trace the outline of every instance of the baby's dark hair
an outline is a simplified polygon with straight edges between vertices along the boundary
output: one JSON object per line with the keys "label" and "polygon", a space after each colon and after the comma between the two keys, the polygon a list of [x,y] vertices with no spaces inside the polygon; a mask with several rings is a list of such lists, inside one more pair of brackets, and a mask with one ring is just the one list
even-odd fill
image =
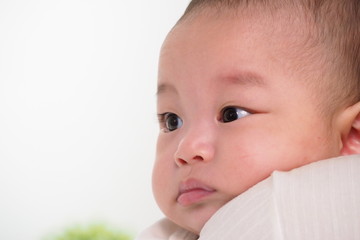
{"label": "baby's dark hair", "polygon": [[[327,105],[326,109],[335,109],[339,104],[343,106],[353,104],[360,101],[360,0],[192,0],[178,23],[182,22],[189,18],[196,17],[198,14],[205,13],[209,10],[215,10],[220,13],[226,10],[242,11],[253,10],[262,14],[266,12],[276,17],[276,12],[287,10],[290,17],[302,18],[307,25],[309,36],[306,41],[305,46],[301,46],[299,54],[305,56],[309,56],[309,54],[304,52],[308,49],[316,49],[316,46],[322,46],[323,51],[327,56],[323,58],[324,65],[327,65],[326,72],[320,79],[313,79],[307,81],[312,86],[317,86],[323,92],[327,93],[324,101]],[[312,51],[314,56],[319,55],[319,51]],[[299,68],[306,68],[299,65]]]}

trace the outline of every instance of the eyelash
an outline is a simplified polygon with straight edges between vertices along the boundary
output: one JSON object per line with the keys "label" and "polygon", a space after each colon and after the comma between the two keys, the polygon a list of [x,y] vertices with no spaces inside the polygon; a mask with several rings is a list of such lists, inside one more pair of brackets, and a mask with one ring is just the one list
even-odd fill
{"label": "eyelash", "polygon": [[[231,106],[227,106],[220,111],[220,115],[218,119],[220,121],[224,123],[228,123],[240,119],[249,115],[253,114],[253,112],[243,108],[239,107]],[[158,118],[160,125],[161,130],[165,132],[171,132],[176,130],[182,126],[183,122],[181,118],[176,114],[171,112],[166,112],[164,113],[158,114]],[[172,120],[173,122],[171,123],[167,122],[168,120]],[[172,126],[169,124],[174,124],[178,126]],[[169,119],[173,117],[176,117],[172,119]],[[229,112],[231,110],[234,112]],[[224,115],[227,114],[227,116]],[[238,115],[243,115],[241,116]]]}

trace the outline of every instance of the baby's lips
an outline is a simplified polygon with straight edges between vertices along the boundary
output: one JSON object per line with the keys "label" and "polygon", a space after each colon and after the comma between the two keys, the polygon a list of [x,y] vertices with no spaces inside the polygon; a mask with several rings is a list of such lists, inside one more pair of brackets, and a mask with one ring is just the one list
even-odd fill
{"label": "baby's lips", "polygon": [[216,190],[206,185],[200,181],[195,179],[188,179],[180,184],[179,191],[180,194],[183,193],[194,190],[195,189],[200,189],[211,192]]}
{"label": "baby's lips", "polygon": [[195,179],[190,179],[180,184],[178,197],[177,198],[177,202],[181,205],[186,206],[191,205],[200,201],[214,192],[216,190]]}

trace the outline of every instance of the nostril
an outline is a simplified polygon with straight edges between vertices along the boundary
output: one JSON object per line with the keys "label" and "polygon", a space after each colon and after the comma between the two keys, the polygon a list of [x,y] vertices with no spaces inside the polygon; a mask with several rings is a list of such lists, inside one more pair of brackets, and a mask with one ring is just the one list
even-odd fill
{"label": "nostril", "polygon": [[182,166],[180,165],[186,165],[187,163],[188,162],[183,159],[179,158],[177,160],[178,165]]}
{"label": "nostril", "polygon": [[204,161],[204,158],[202,156],[198,155],[197,155],[192,158],[188,160],[186,160],[183,158],[176,158],[176,161],[175,161],[178,166],[182,166],[194,163],[197,161]]}
{"label": "nostril", "polygon": [[192,159],[197,160],[203,161],[205,159],[201,156],[197,155]]}

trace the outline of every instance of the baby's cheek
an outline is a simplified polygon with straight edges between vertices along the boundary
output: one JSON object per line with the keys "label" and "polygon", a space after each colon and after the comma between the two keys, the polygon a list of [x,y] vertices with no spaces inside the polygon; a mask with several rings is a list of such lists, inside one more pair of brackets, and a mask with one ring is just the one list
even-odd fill
{"label": "baby's cheek", "polygon": [[155,163],[152,175],[152,184],[153,192],[157,201],[158,198],[160,200],[165,197],[166,192],[168,191],[169,187],[168,185],[172,182],[170,178],[171,178],[170,173],[171,172],[168,168],[166,163],[162,163],[161,161],[157,160]]}
{"label": "baby's cheek", "polygon": [[155,163],[152,175],[152,185],[154,193],[156,196],[158,193],[160,188],[161,189],[163,187],[162,185],[166,180],[164,174],[163,174],[164,172],[161,167],[161,164]]}

